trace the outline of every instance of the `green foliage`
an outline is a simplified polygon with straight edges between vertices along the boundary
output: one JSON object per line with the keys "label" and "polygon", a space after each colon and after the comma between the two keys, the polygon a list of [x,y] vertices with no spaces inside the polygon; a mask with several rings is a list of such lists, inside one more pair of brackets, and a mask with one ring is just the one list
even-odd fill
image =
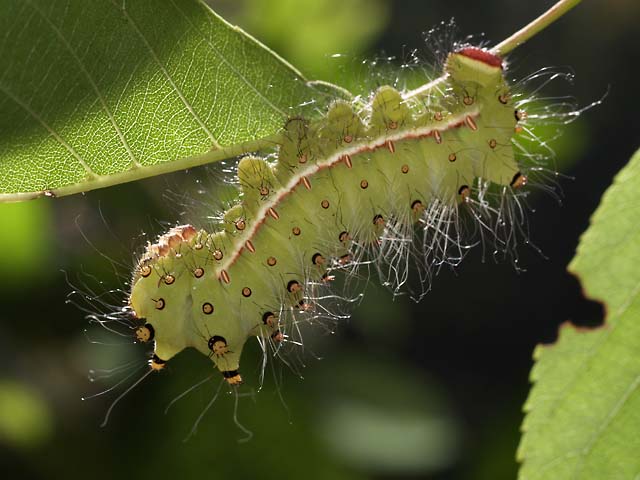
{"label": "green foliage", "polygon": [[[3,33],[0,43],[0,201],[30,198],[51,189],[60,196],[181,169],[263,147],[297,106],[322,95],[316,86],[309,85],[293,67],[194,0],[168,0],[160,6],[151,0],[107,1],[5,0],[0,20]],[[30,465],[43,475],[97,475],[105,478],[133,472],[140,478],[188,471],[195,475],[225,472],[240,478],[259,474],[282,478],[302,468],[313,478],[360,478],[344,465],[357,465],[357,472],[441,468],[455,456],[457,443],[408,408],[403,391],[426,403],[420,388],[396,374],[407,369],[402,363],[390,365],[382,380],[370,376],[374,357],[358,366],[334,360],[347,348],[329,354],[327,377],[313,383],[322,361],[299,387],[285,396],[298,418],[291,427],[282,411],[273,412],[265,395],[246,408],[248,424],[268,432],[245,450],[234,441],[237,430],[229,415],[208,417],[200,437],[183,448],[175,448],[211,392],[162,421],[160,399],[144,393],[146,417],[129,405],[132,424],[122,421],[108,432],[96,431],[96,410],[79,411],[77,397],[87,387],[67,388],[72,382],[41,368],[61,364],[60,369],[84,368],[86,360],[78,355],[64,365],[70,317],[59,313],[61,281],[36,290],[33,286],[56,273],[49,262],[57,240],[47,215],[66,203],[2,205],[0,224],[5,231],[0,269],[12,288],[5,288],[3,335],[14,330],[19,334],[7,336],[9,367],[19,373],[20,383],[4,380],[0,386],[0,441],[14,448],[48,445],[49,453]],[[570,268],[580,276],[588,296],[607,302],[607,326],[588,333],[565,325],[556,346],[538,348],[532,377],[536,383],[529,400],[519,456],[524,461],[521,478],[636,478],[640,469],[639,343],[637,275],[639,209],[633,189],[640,161],[638,153],[607,194]],[[326,52],[348,52],[366,47],[385,22],[386,2],[323,0],[300,7],[300,2],[245,0],[252,7],[240,14],[250,31],[309,71],[320,72],[327,66]],[[397,355],[408,352],[416,341],[414,326],[403,322],[402,303],[394,304],[381,316],[382,294],[362,306],[371,312],[352,324],[369,335],[366,349],[377,354],[398,343]],[[626,40],[624,48],[607,47],[613,54],[598,57],[598,72],[617,71],[616,81],[638,77],[628,73],[628,46],[638,42]],[[52,417],[35,389],[22,387],[32,381],[52,385],[72,407]],[[389,398],[395,401],[375,408],[336,395],[340,382],[358,386],[364,398]],[[598,19],[598,47],[623,30],[621,20],[607,28]],[[34,300],[49,307],[35,329],[25,305]],[[141,461],[138,447],[152,439],[156,455],[153,462]],[[425,28],[435,22],[416,3],[411,12]],[[180,392],[196,381],[176,375],[167,379]],[[70,447],[76,450],[77,464],[71,472],[64,459]],[[575,143],[585,149],[594,138],[603,143],[608,136],[594,134]],[[81,247],[73,250],[85,265],[92,260]],[[106,444],[119,457],[94,455]],[[613,69],[606,61],[623,56],[623,68]],[[431,321],[427,324],[436,338],[443,322]],[[509,458],[506,447],[495,448],[494,458]],[[490,414],[490,441],[500,438]],[[632,18],[633,0],[629,4],[619,18]],[[622,144],[634,135],[620,134],[614,142]],[[294,41],[277,40],[285,29]],[[187,372],[193,365],[187,362],[175,371]],[[505,25],[507,10],[495,17]],[[623,129],[622,110],[614,115]],[[11,300],[19,307],[19,315],[11,310]],[[283,442],[286,447],[274,450],[270,446]],[[475,465],[471,478],[481,477]],[[331,456],[318,438],[330,445]],[[535,133],[549,138],[543,127]],[[447,416],[433,411],[434,420]],[[456,432],[449,424],[442,432]],[[248,455],[260,461],[244,462]]]}
{"label": "green foliage", "polygon": [[[328,80],[327,76],[336,77],[335,69],[340,63],[336,61],[335,54],[349,56],[367,48],[389,21],[390,3],[380,0],[282,0],[275,2],[266,2],[262,0],[243,0],[244,7],[236,20],[253,34],[280,53],[304,72],[316,78]],[[351,58],[341,73],[339,84],[343,86],[353,72],[357,58]],[[210,2],[213,7],[226,17],[224,7],[225,2]],[[238,0],[232,0],[227,2],[237,6]],[[233,15],[233,10],[229,9],[229,14]]]}
{"label": "green foliage", "polygon": [[640,150],[619,174],[604,196],[600,206],[592,218],[591,225],[582,238],[576,256],[568,268],[579,277],[588,296],[605,303],[607,312],[605,325],[592,332],[566,325],[561,328],[557,345],[540,347],[535,351],[536,364],[531,375],[535,385],[525,406],[528,413],[523,426],[524,434],[518,453],[523,462],[520,479],[633,479],[640,473],[640,371],[640,272],[637,267],[640,257],[640,204],[637,200],[637,180],[640,173]]}
{"label": "green foliage", "polygon": [[[322,96],[295,69],[236,27],[232,27],[197,0],[175,0],[158,9],[152,0],[71,2],[58,0],[4,1],[0,24],[3,35],[0,50],[3,66],[0,89],[0,200],[30,199],[48,190],[59,195],[79,192],[172,171],[254,149],[261,144],[256,142],[277,132],[286,118],[301,111],[300,105]],[[204,160],[192,158],[213,150]]]}
{"label": "green foliage", "polygon": [[0,443],[14,448],[23,449],[34,448],[47,441],[53,428],[53,419],[45,400],[40,393],[16,381],[0,378]]}
{"label": "green foliage", "polygon": [[53,226],[49,216],[51,205],[46,202],[35,201],[19,203],[0,204],[0,224],[6,233],[0,237],[0,275],[5,275],[13,280],[8,285],[10,289],[16,289],[23,288],[26,283],[33,281],[32,276],[37,275],[47,277],[50,273],[54,251],[54,247],[51,242],[43,244],[42,238],[52,236]]}

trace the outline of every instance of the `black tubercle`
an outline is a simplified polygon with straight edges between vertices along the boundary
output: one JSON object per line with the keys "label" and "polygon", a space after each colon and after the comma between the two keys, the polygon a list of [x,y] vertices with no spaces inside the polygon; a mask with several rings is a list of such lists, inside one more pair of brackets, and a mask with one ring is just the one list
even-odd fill
{"label": "black tubercle", "polygon": [[510,183],[511,186],[514,186],[518,180],[522,175],[522,173],[521,172],[517,172],[513,177]]}
{"label": "black tubercle", "polygon": [[208,348],[213,351],[214,344],[219,341],[223,342],[226,346],[227,344],[226,340],[223,336],[213,335],[208,341]]}
{"label": "black tubercle", "polygon": [[152,341],[154,339],[155,335],[155,330],[153,326],[149,323],[145,323],[144,327],[148,329],[149,331],[149,337],[148,341]]}

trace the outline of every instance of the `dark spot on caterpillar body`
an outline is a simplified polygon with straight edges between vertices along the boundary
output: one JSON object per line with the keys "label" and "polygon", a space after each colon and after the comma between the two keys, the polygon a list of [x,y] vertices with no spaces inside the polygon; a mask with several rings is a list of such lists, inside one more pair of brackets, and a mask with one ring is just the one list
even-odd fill
{"label": "dark spot on caterpillar body", "polygon": [[206,302],[202,305],[202,309],[203,313],[208,315],[213,313],[214,309],[213,305],[211,303],[207,302]]}
{"label": "dark spot on caterpillar body", "polygon": [[291,293],[295,293],[301,290],[301,286],[299,282],[295,280],[291,280],[287,285],[287,290]]}
{"label": "dark spot on caterpillar body", "polygon": [[217,355],[223,355],[228,352],[228,348],[227,343],[225,338],[217,335],[215,335],[208,339],[207,346],[212,352]]}
{"label": "dark spot on caterpillar body", "polygon": [[[257,335],[269,342],[288,342],[294,322],[303,314],[317,319],[332,312],[321,289],[330,288],[335,272],[353,273],[363,263],[389,264],[396,277],[382,280],[397,292],[405,286],[403,267],[415,263],[425,269],[452,262],[466,246],[465,232],[475,229],[461,228],[461,209],[485,236],[495,236],[496,249],[513,250],[510,234],[505,230],[504,221],[520,222],[516,188],[527,184],[511,144],[516,124],[509,86],[505,79],[501,59],[482,49],[468,47],[449,55],[445,66],[447,83],[411,98],[386,85],[378,89],[365,107],[336,100],[323,117],[313,121],[294,117],[286,123],[280,136],[276,162],[252,156],[241,159],[237,171],[242,201],[225,212],[217,232],[209,232],[185,225],[175,227],[149,246],[135,269],[129,302],[137,318],[146,319],[134,335],[141,341],[155,341],[155,355],[150,367],[157,370],[184,348],[192,346],[209,357],[231,385],[242,383],[239,372],[242,349],[249,337]],[[423,255],[420,262],[409,262],[407,255]],[[423,230],[416,240],[413,236],[417,228]]]}
{"label": "dark spot on caterpillar body", "polygon": [[264,324],[272,328],[276,326],[277,322],[276,315],[272,312],[265,312],[262,317],[262,320]]}

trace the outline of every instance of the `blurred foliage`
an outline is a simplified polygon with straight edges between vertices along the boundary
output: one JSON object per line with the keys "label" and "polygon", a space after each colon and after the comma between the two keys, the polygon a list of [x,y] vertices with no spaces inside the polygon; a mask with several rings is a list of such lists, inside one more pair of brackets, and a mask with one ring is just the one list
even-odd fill
{"label": "blurred foliage", "polygon": [[33,201],[35,202],[6,204],[0,202],[0,224],[3,228],[3,234],[0,238],[0,274],[12,280],[6,284],[10,289],[24,288],[24,284],[39,276],[46,278],[50,276],[50,270],[53,265],[53,256],[55,249],[55,244],[51,242],[43,242],[42,238],[51,238],[53,230],[51,216],[52,208],[50,203],[46,201]]}
{"label": "blurred foliage", "polygon": [[332,60],[341,54],[357,55],[368,49],[388,24],[390,3],[383,0],[281,0],[274,2],[266,2],[262,0],[209,0],[209,4],[286,58],[310,79],[322,79],[328,81],[335,79],[337,63]]}
{"label": "blurred foliage", "polygon": [[[331,392],[322,394],[320,400],[323,406],[317,420],[321,436],[337,458],[358,469],[371,474],[416,474],[450,467],[458,457],[461,448],[459,426],[444,397],[435,384],[427,380],[409,365],[390,359],[384,362],[375,356],[361,352],[344,352],[327,361],[339,375],[330,375],[326,368],[320,384],[331,385]],[[371,342],[370,347],[388,348],[387,344]]]}
{"label": "blurred foliage", "polygon": [[0,444],[17,448],[28,450],[41,445],[46,442],[50,441],[50,437],[53,430],[53,420],[45,400],[35,391],[21,382],[4,379],[0,379]]}
{"label": "blurred foliage", "polygon": [[[234,397],[224,392],[202,420],[197,435],[181,443],[217,388],[218,377],[176,402],[165,416],[164,411],[169,401],[212,373],[207,359],[191,351],[180,355],[162,375],[153,376],[119,402],[107,427],[99,429],[105,410],[124,387],[84,402],[79,398],[113,386],[130,371],[91,383],[86,379],[89,368],[111,368],[134,360],[133,368],[143,365],[143,352],[131,346],[92,345],[85,337],[83,312],[65,302],[70,289],[61,268],[78,290],[92,290],[114,308],[121,308],[128,277],[133,258],[146,241],[193,209],[184,196],[199,204],[216,197],[218,186],[206,171],[182,173],[32,205],[0,217],[0,227],[7,242],[24,221],[37,225],[17,242],[36,269],[14,262],[9,243],[3,243],[0,331],[0,373],[45,402],[49,420],[30,415],[18,424],[41,423],[50,433],[24,451],[17,440],[4,440],[0,450],[0,468],[9,478],[154,478],[207,476],[245,478],[391,479],[472,480],[516,477],[520,410],[526,396],[532,349],[537,343],[554,341],[558,325],[570,318],[589,325],[603,318],[599,307],[584,300],[577,282],[563,271],[591,214],[612,177],[636,147],[639,100],[634,93],[640,66],[640,33],[637,28],[638,1],[620,0],[613,2],[587,2],[509,57],[514,77],[521,78],[545,65],[571,65],[576,73],[576,84],[558,93],[574,95],[581,106],[597,99],[611,86],[607,100],[571,126],[577,130],[550,145],[558,152],[560,168],[576,180],[560,180],[565,197],[563,208],[545,194],[532,199],[529,231],[549,261],[523,247],[520,262],[528,272],[516,273],[512,265],[474,251],[456,271],[442,269],[430,293],[419,305],[391,295],[380,287],[367,288],[365,300],[334,335],[308,335],[301,380],[277,358],[267,366],[264,389],[239,399],[238,420],[255,435],[249,443],[236,443],[244,434],[233,422]],[[422,59],[430,57],[422,39],[424,31],[454,15],[461,34],[484,32],[496,42],[540,13],[550,2],[459,2],[407,0],[368,2],[326,1],[327,9],[351,15],[348,31],[334,31],[330,14],[313,20],[313,34],[300,41],[301,27],[314,9],[295,6],[288,15],[304,14],[287,24],[269,18],[271,8],[277,13],[279,1],[211,0],[213,7],[272,47],[311,78],[324,78],[361,91],[398,76],[389,55],[403,62],[414,47]],[[255,343],[247,350],[247,385],[257,386],[262,356]],[[367,23],[368,8],[379,8],[379,18]],[[99,336],[95,340],[119,343],[124,339]],[[442,463],[432,462],[434,452],[444,452]],[[266,21],[247,9],[254,4]],[[420,65],[410,72],[419,76],[424,69]],[[11,287],[28,271],[19,288]],[[371,74],[380,67],[389,70],[383,74]],[[95,301],[89,309],[106,308]]]}

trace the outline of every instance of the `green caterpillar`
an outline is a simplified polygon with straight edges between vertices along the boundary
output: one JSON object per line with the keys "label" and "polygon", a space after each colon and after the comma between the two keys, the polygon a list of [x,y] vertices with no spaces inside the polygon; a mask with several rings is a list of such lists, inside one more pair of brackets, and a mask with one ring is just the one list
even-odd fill
{"label": "green caterpillar", "polygon": [[[468,46],[448,55],[444,68],[446,79],[415,95],[405,96],[389,86],[380,87],[366,106],[336,100],[317,122],[293,117],[283,128],[276,162],[250,156],[242,159],[237,167],[242,200],[225,212],[219,232],[211,233],[186,225],[173,228],[148,247],[134,271],[129,304],[139,324],[134,333],[138,341],[156,343],[150,369],[159,370],[181,350],[191,346],[209,356],[231,386],[243,382],[239,371],[242,348],[249,337],[258,336],[274,342],[284,341],[287,312],[319,308],[309,292],[332,280],[332,271],[355,267],[364,259],[393,266],[410,258],[410,249],[393,244],[421,231],[426,233],[419,247],[426,267],[446,258],[448,245],[461,233],[457,218],[466,211],[479,230],[494,232],[513,221],[504,203],[528,182],[516,160],[512,141],[524,113],[515,109],[501,58],[487,51]],[[397,287],[404,281],[397,278],[390,282]],[[398,258],[388,258],[390,249]]]}

